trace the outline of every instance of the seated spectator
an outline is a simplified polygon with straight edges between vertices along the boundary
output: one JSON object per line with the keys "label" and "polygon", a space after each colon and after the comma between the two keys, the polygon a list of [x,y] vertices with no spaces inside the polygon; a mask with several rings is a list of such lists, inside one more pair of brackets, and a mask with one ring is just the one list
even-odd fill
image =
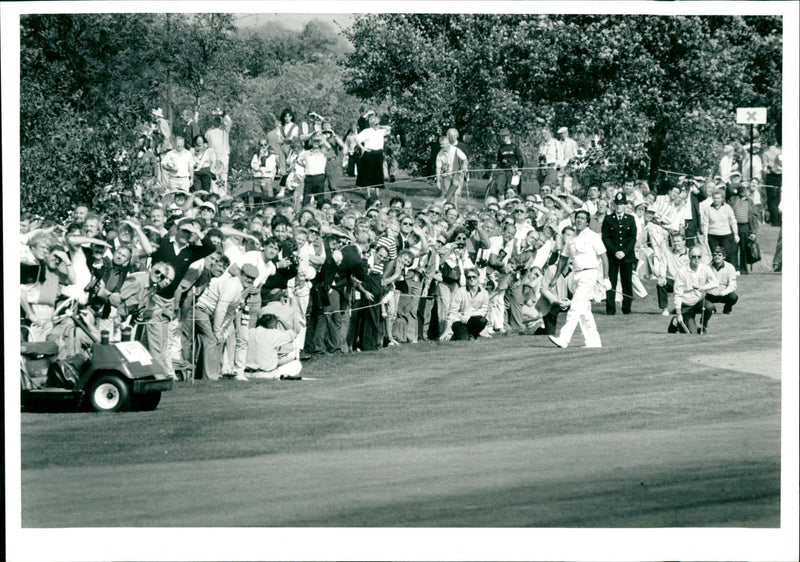
{"label": "seated spectator", "polygon": [[707,293],[705,299],[710,303],[723,303],[723,314],[730,314],[733,306],[737,303],[738,297],[736,293],[737,283],[737,272],[730,262],[725,261],[725,249],[718,247],[713,250],[711,268],[717,278],[719,285]]}
{"label": "seated spectator", "polygon": [[489,301],[488,293],[478,284],[479,274],[475,268],[470,268],[465,271],[466,287],[458,287],[452,296],[444,332],[439,339],[443,341],[452,340],[464,340],[477,339],[486,326]]}
{"label": "seated spectator", "polygon": [[193,138],[194,145],[191,151],[193,159],[194,172],[193,183],[192,187],[194,191],[202,190],[208,193],[213,190],[213,181],[215,177],[211,169],[217,159],[216,152],[206,144],[205,136],[198,135]]}
{"label": "seated spectator", "polygon": [[250,344],[247,352],[245,372],[248,378],[280,378],[288,376],[296,376],[300,373],[302,366],[298,357],[298,349],[295,343],[296,336],[292,330],[282,324],[277,316],[264,312],[258,319],[255,327],[249,331],[248,337]]}

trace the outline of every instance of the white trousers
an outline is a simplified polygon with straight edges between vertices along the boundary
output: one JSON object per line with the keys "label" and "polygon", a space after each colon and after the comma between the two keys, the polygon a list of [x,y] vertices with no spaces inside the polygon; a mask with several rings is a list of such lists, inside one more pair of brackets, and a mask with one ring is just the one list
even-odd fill
{"label": "white trousers", "polygon": [[559,334],[560,341],[569,343],[575,329],[579,324],[587,346],[600,346],[601,342],[591,310],[591,296],[597,280],[597,270],[592,270],[574,272],[573,279],[575,285],[571,305],[566,317],[566,321]]}

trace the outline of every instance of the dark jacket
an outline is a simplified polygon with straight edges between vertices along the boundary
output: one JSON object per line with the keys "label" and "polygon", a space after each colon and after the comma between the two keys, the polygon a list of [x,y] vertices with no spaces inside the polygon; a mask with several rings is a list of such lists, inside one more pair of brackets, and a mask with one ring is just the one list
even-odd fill
{"label": "dark jacket", "polygon": [[[621,219],[618,219],[616,213],[605,217],[601,229],[601,234],[602,240],[606,248],[609,262],[626,263],[634,262],[636,259],[634,250],[636,241],[637,231],[634,217],[628,214],[624,214]],[[623,251],[625,255],[621,260],[616,258],[614,254],[619,251]]]}

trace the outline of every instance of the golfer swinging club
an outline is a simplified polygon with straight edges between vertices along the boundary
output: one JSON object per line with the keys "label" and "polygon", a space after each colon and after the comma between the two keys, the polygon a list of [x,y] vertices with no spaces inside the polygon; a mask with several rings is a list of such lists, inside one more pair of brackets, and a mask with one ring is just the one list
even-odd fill
{"label": "golfer swinging club", "polygon": [[558,347],[567,348],[575,328],[579,323],[584,337],[586,348],[601,348],[601,342],[591,310],[591,296],[597,282],[597,272],[598,262],[602,263],[604,288],[608,290],[612,287],[608,278],[608,261],[605,247],[599,234],[588,228],[590,216],[588,211],[582,209],[575,212],[574,222],[577,234],[572,240],[565,241],[565,246],[555,279],[563,272],[569,260],[572,265],[574,290],[570,308],[567,314],[565,323],[557,337],[552,335],[547,337]]}

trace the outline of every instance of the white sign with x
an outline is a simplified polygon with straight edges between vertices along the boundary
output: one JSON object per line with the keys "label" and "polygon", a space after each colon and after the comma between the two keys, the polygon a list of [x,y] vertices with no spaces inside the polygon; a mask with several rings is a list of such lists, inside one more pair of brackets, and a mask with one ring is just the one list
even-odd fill
{"label": "white sign with x", "polygon": [[767,122],[767,108],[761,107],[755,107],[753,108],[737,108],[737,118],[736,120],[737,124],[747,124],[751,125],[764,124]]}

